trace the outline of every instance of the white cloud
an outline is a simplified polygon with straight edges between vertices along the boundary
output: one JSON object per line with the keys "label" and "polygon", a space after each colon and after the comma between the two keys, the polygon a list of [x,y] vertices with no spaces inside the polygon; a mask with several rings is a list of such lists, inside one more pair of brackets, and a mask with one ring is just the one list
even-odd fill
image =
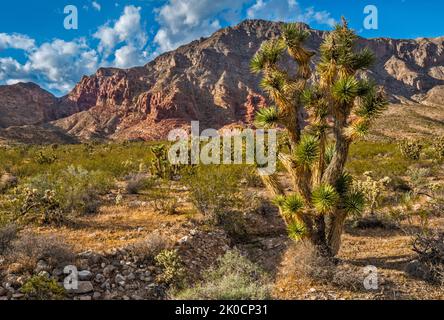
{"label": "white cloud", "polygon": [[15,34],[17,33],[12,34],[0,33],[0,50],[11,48],[14,49],[19,49],[27,51],[33,49],[35,46],[35,40],[28,37],[28,36],[20,34]]}
{"label": "white cloud", "polygon": [[4,82],[10,84],[20,81],[31,81],[39,83],[48,89],[53,90],[57,92],[64,93],[71,89],[75,84],[83,75],[93,73],[97,68],[98,57],[96,51],[89,48],[83,39],[68,42],[58,39],[51,42],[45,43],[38,47],[27,53],[27,60],[23,65],[11,58],[0,58],[0,82]]}
{"label": "white cloud", "polygon": [[221,27],[221,20],[232,23],[237,22],[241,19],[241,12],[243,5],[250,0],[221,0],[217,1],[211,0],[170,0],[157,10],[157,20],[160,26],[155,36],[154,40],[160,52],[174,49],[181,45],[189,42],[203,36],[207,36],[216,31]]}
{"label": "white cloud", "polygon": [[127,45],[131,45],[136,48],[140,48],[141,52],[147,41],[147,36],[142,26],[140,9],[140,7],[131,6],[125,6],[123,15],[115,22],[113,26],[110,26],[111,23],[101,26],[93,36],[100,40],[99,51],[104,54],[106,59],[111,54],[118,44],[123,43]]}
{"label": "white cloud", "polygon": [[100,12],[101,11],[101,7],[100,3],[99,3],[95,1],[92,2],[92,7],[96,10]]}
{"label": "white cloud", "polygon": [[115,51],[115,59],[112,65],[119,68],[128,68],[145,64],[147,60],[148,53],[142,52],[137,48],[136,48],[131,45],[127,45],[120,48]]}
{"label": "white cloud", "polygon": [[308,23],[315,22],[319,24],[325,24],[331,26],[335,24],[335,21],[327,11],[316,11],[313,6],[303,10],[296,0],[256,0],[256,3],[251,6],[247,11],[247,16],[252,19],[260,19],[284,21],[296,21]]}
{"label": "white cloud", "polygon": [[211,0],[168,0],[164,5],[157,9],[157,20],[160,26],[154,38],[154,41],[158,48],[158,53],[175,49],[181,45],[203,36],[208,36],[219,29],[223,21],[232,24],[242,21],[242,11],[246,10],[247,18],[284,21],[299,21],[308,23],[315,22],[321,24],[333,25],[335,22],[328,12],[324,11],[315,11],[313,7],[303,10],[296,0],[221,0],[217,1]]}

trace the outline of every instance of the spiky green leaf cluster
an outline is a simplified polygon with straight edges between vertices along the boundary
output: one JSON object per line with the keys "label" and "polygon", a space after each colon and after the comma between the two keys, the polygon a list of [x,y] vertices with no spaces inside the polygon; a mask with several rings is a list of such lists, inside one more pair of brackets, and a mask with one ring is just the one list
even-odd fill
{"label": "spiky green leaf cluster", "polygon": [[345,209],[348,214],[360,214],[363,212],[365,205],[366,200],[365,199],[365,195],[360,191],[353,191],[347,194],[346,194],[343,200],[343,208]]}
{"label": "spiky green leaf cluster", "polygon": [[288,216],[292,216],[300,212],[304,207],[304,201],[302,197],[298,194],[293,194],[288,196],[282,201],[281,207],[284,213]]}
{"label": "spiky green leaf cluster", "polygon": [[278,62],[285,50],[285,43],[279,39],[275,39],[264,42],[260,49],[256,54],[251,61],[250,66],[252,73],[259,73],[266,70],[268,68],[274,67]]}
{"label": "spiky green leaf cluster", "polygon": [[280,117],[279,112],[277,108],[273,106],[274,107],[264,108],[260,109],[256,114],[255,121],[256,126],[260,128],[270,128],[274,127],[279,123]]}
{"label": "spiky green leaf cluster", "polygon": [[287,228],[288,230],[288,234],[291,239],[295,241],[299,241],[303,239],[307,234],[307,230],[304,224],[300,222],[296,221],[290,223]]}
{"label": "spiky green leaf cluster", "polygon": [[339,178],[336,183],[336,189],[339,194],[342,195],[346,194],[350,189],[353,183],[353,177],[347,172],[343,172]]}
{"label": "spiky green leaf cluster", "polygon": [[351,102],[357,97],[358,93],[359,86],[358,85],[358,81],[352,76],[347,76],[349,77],[341,78],[334,84],[333,89],[333,95],[336,100],[342,103],[349,103]]}
{"label": "spiky green leaf cluster", "polygon": [[312,193],[312,203],[315,208],[319,213],[324,214],[331,212],[335,207],[340,199],[339,195],[333,186],[326,184],[321,184],[314,189]]}
{"label": "spiky green leaf cluster", "polygon": [[319,142],[318,138],[312,135],[304,135],[301,139],[299,144],[295,150],[294,157],[295,161],[298,165],[303,166],[307,168],[311,167],[317,159],[319,154]]}
{"label": "spiky green leaf cluster", "polygon": [[283,26],[282,31],[282,36],[284,40],[288,47],[300,47],[306,40],[309,36],[310,35],[308,31],[303,29],[299,24],[295,23],[288,23]]}

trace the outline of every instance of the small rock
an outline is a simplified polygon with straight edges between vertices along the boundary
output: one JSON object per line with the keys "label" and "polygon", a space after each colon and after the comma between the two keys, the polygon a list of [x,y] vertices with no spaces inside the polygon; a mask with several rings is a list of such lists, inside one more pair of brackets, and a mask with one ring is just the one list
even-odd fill
{"label": "small rock", "polygon": [[103,269],[103,274],[105,277],[109,277],[113,273],[116,268],[112,265],[109,265]]}
{"label": "small rock", "polygon": [[101,293],[99,292],[94,292],[93,297],[92,296],[93,300],[99,300],[101,297]]}
{"label": "small rock", "polygon": [[69,293],[80,294],[84,294],[92,292],[94,290],[93,285],[91,282],[87,281],[79,281],[78,284],[78,288],[76,289],[68,289],[67,292]]}
{"label": "small rock", "polygon": [[8,291],[2,287],[0,287],[0,297],[3,296],[5,296],[6,295]]}
{"label": "small rock", "polygon": [[417,278],[427,280],[430,276],[430,272],[427,267],[423,265],[420,261],[416,260],[414,260],[407,264],[405,268],[405,272],[411,276]]}
{"label": "small rock", "polygon": [[180,244],[184,244],[188,242],[189,241],[189,237],[187,236],[186,236],[182,238],[177,242]]}
{"label": "small rock", "polygon": [[78,274],[79,280],[84,281],[89,281],[92,277],[93,276],[91,272],[87,270],[85,270],[78,272]]}
{"label": "small rock", "polygon": [[25,295],[21,293],[14,293],[12,296],[13,299],[20,299],[24,297]]}
{"label": "small rock", "polygon": [[88,301],[92,300],[92,297],[88,295],[89,296],[81,296],[80,299],[82,301]]}

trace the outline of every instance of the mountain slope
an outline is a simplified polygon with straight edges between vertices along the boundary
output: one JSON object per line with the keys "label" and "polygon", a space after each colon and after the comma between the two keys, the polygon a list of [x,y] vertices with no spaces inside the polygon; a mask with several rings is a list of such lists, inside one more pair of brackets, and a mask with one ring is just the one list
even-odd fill
{"label": "mountain slope", "polygon": [[[83,78],[71,92],[57,102],[69,117],[53,121],[52,125],[80,139],[99,138],[122,139],[164,139],[169,130],[175,127],[187,126],[191,120],[199,120],[202,127],[220,128],[238,123],[251,125],[256,110],[268,102],[259,86],[259,77],[250,73],[249,61],[259,48],[262,42],[279,34],[280,24],[261,20],[247,20],[237,26],[220,30],[208,38],[198,40],[163,55],[144,66],[125,70],[110,68],[99,69],[96,74]],[[444,38],[407,40],[382,39],[359,39],[359,46],[369,46],[377,55],[377,62],[369,73],[379,84],[383,85],[393,102],[434,104],[441,103],[444,93]],[[325,32],[308,29],[311,33],[306,47],[317,51]],[[283,65],[293,71],[295,66],[288,60]]]}

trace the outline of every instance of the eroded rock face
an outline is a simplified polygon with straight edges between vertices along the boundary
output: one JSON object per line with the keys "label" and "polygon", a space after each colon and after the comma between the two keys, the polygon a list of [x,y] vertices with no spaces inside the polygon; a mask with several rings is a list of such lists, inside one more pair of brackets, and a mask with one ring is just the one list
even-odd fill
{"label": "eroded rock face", "polygon": [[[264,41],[278,35],[280,27],[279,23],[257,20],[248,20],[236,26],[220,30],[208,38],[195,41],[172,52],[166,53],[144,66],[124,70],[112,68],[100,68],[95,75],[83,78],[67,96],[56,101],[48,94],[34,105],[37,111],[34,123],[57,119],[63,114],[72,116],[52,122],[52,125],[80,139],[100,138],[121,139],[164,139],[172,128],[188,126],[191,120],[199,120],[202,129],[209,127],[218,129],[235,124],[251,125],[256,111],[269,103],[259,86],[260,77],[250,72],[249,61]],[[393,101],[422,101],[424,97],[439,96],[444,84],[444,38],[408,40],[380,39],[359,39],[359,47],[367,46],[375,52],[377,59],[375,66],[367,73],[383,86]],[[325,33],[309,29],[310,35],[307,45],[309,49],[317,51]],[[23,124],[29,124],[31,116],[18,113],[15,122],[23,115]],[[49,107],[49,115],[42,111],[44,105],[54,105],[56,102],[61,108]],[[296,70],[289,58],[282,66],[290,70]],[[11,125],[1,115],[0,125]],[[28,103],[17,97],[16,104]]]}

